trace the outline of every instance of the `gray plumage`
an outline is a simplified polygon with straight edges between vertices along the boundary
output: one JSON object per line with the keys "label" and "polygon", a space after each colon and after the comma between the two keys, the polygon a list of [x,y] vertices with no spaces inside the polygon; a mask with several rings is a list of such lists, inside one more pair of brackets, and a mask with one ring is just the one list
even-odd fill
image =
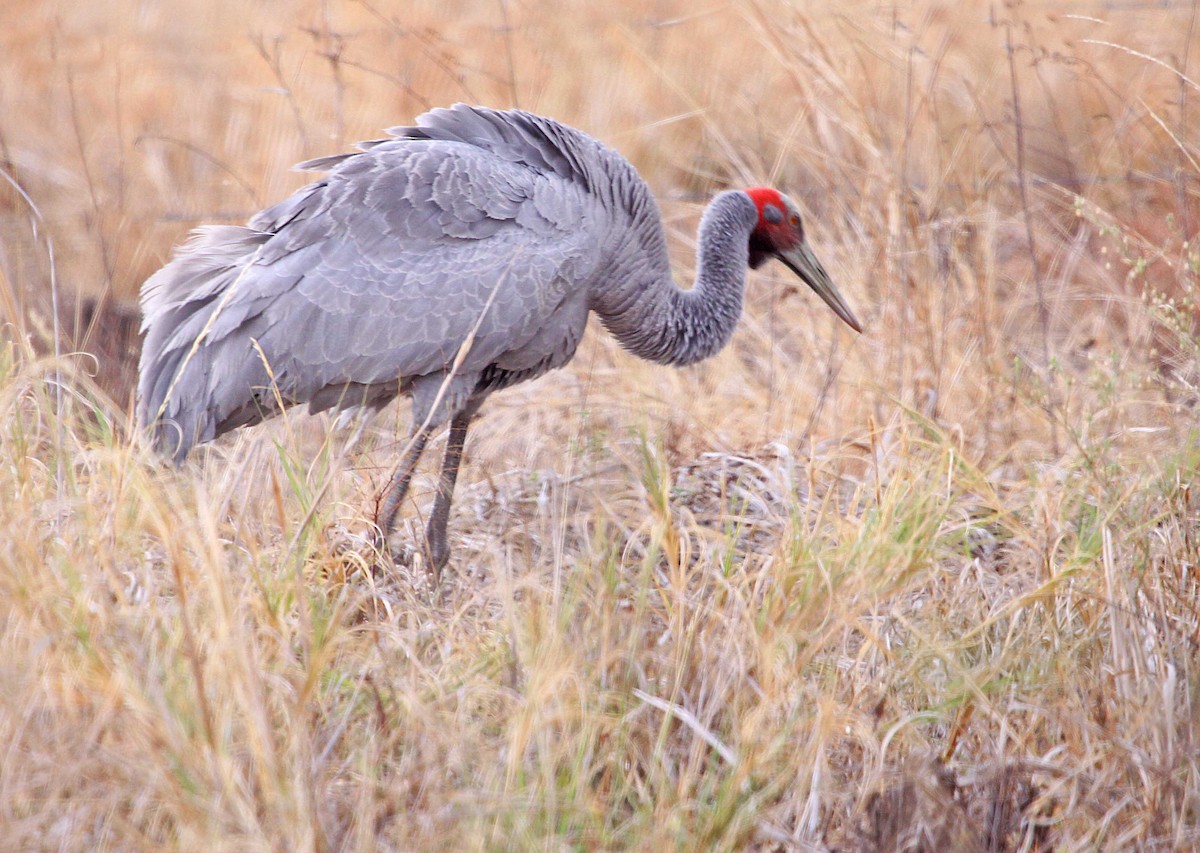
{"label": "gray plumage", "polygon": [[[201,227],[168,264],[145,283],[142,296],[144,338],[136,416],[156,447],[180,462],[195,444],[278,413],[280,405],[308,404],[310,411],[384,405],[400,394],[412,397],[414,431],[426,423],[412,465],[431,430],[449,421],[464,440],[467,423],[489,393],[566,364],[580,342],[590,310],[632,354],[664,364],[690,364],[715,353],[728,341],[741,313],[745,271],[772,256],[782,258],[853,327],[860,328],[806,245],[794,203],[770,189],[719,193],[704,213],[699,234],[697,284],[682,291],[672,281],[658,206],[629,161],[590,137],[553,120],[521,111],[498,111],[460,105],[419,116],[416,126],[389,129],[390,138],[360,144],[358,152],[308,161],[300,169],[328,171],[325,177],[253,217],[246,226]],[[448,452],[435,513],[447,514],[458,460]],[[442,531],[430,531],[436,565],[446,561],[444,522]],[[397,473],[388,501],[405,488],[411,470]],[[380,525],[389,533],[395,510]]]}

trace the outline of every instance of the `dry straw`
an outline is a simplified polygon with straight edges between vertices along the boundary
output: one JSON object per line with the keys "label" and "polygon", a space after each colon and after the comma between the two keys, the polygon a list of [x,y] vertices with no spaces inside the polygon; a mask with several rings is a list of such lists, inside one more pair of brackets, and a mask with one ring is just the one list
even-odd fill
{"label": "dry straw", "polygon": [[[15,0],[1,29],[0,162],[0,294],[6,342],[0,354],[0,847],[7,849],[1187,849],[1199,845],[1200,750],[1196,729],[1200,620],[1196,405],[1198,383],[1194,3],[982,4],[574,4],[325,2],[162,4]],[[455,558],[439,580],[414,562],[373,576],[362,536],[408,425],[401,408],[378,418],[355,447],[326,420],[299,415],[219,441],[176,472],[147,457],[126,427],[131,345],[115,346],[123,307],[193,223],[239,221],[304,181],[287,167],[456,99],[536,109],[583,128],[626,152],[657,192],[683,280],[701,203],[722,186],[773,181],[805,204],[810,239],[868,326],[857,339],[771,272],[751,274],[746,316],[726,353],[681,372],[638,363],[594,332],[570,368],[494,397],[470,446],[452,526]],[[400,536],[417,537],[433,486],[423,472],[404,507]]]}

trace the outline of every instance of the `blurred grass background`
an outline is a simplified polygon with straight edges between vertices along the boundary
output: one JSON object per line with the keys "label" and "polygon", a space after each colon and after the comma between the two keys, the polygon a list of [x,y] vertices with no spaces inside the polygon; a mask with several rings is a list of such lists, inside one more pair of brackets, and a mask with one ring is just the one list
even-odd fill
{"label": "blurred grass background", "polygon": [[[175,3],[9,0],[0,11],[0,308],[3,324],[0,536],[0,683],[2,849],[714,848],[719,849],[1183,849],[1198,843],[1196,438],[1198,207],[1196,8],[1192,3],[717,3],[361,2]],[[682,281],[691,275],[694,227],[705,200],[722,187],[775,183],[805,205],[810,239],[868,330],[854,338],[807,295],[784,289],[773,271],[750,275],[746,316],[729,350],[704,365],[675,372],[634,361],[602,334],[590,335],[570,368],[493,398],[472,438],[451,529],[456,557],[439,585],[417,566],[372,578],[357,542],[408,422],[403,406],[379,420],[365,449],[347,453],[326,420],[298,416],[225,439],[177,472],[162,469],[130,441],[127,411],[136,363],[136,290],[198,222],[238,222],[305,182],[290,166],[457,100],[541,111],[593,134],[631,158],[659,198]],[[415,536],[430,484],[405,509]]]}

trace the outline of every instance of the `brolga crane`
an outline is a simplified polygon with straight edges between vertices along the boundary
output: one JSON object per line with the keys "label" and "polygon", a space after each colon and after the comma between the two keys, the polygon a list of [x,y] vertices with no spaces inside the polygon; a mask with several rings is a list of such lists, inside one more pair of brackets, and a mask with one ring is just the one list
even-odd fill
{"label": "brolga crane", "polygon": [[311,410],[380,409],[399,395],[411,397],[413,429],[407,449],[387,484],[376,520],[380,542],[386,542],[425,445],[435,430],[450,425],[446,451],[426,532],[426,556],[438,571],[449,558],[446,525],[469,424],[489,394],[562,366],[573,357],[591,311],[629,353],[660,364],[688,365],[717,353],[729,340],[741,313],[746,270],[779,258],[855,331],[862,328],[807,243],[797,205],[770,187],[720,192],[708,205],[699,224],[695,285],[684,291],[672,279],[660,212],[647,186],[627,160],[591,137],[551,119],[521,111],[499,111],[460,104],[421,115],[414,126],[392,128],[387,139],[360,143],[357,152],[307,161],[297,168],[327,174],[239,226],[204,226],[142,287],[143,341],[136,416],[156,447],[181,463],[193,446],[303,403]]}

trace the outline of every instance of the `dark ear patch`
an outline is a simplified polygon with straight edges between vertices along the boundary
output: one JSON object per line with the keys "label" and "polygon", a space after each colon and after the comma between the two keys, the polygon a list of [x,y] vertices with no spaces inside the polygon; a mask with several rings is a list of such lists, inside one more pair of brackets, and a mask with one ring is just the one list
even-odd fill
{"label": "dark ear patch", "polygon": [[762,207],[762,218],[767,222],[771,224],[780,224],[783,220],[783,213],[776,205],[767,203]]}

